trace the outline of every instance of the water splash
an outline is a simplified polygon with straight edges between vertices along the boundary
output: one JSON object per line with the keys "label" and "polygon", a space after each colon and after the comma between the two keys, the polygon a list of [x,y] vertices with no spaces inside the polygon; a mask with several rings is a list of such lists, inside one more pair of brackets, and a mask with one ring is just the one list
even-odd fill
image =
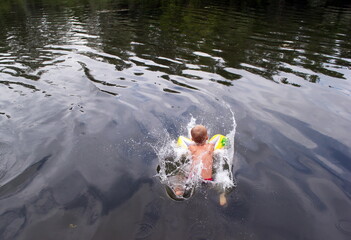
{"label": "water splash", "polygon": [[[161,183],[165,184],[167,188],[173,189],[181,188],[185,189],[185,196],[188,190],[188,197],[192,195],[192,190],[202,182],[201,175],[202,166],[200,163],[196,168],[195,174],[191,178],[189,177],[190,171],[191,159],[188,150],[181,147],[177,146],[176,139],[171,139],[170,135],[166,132],[161,140],[157,144],[158,147],[153,147],[159,159],[158,173]],[[222,191],[230,189],[236,186],[236,183],[232,172],[234,160],[234,141],[236,129],[236,123],[234,113],[227,104],[232,120],[230,131],[226,135],[230,143],[228,147],[224,149],[216,150],[214,154],[214,162],[213,166],[214,170],[214,181],[207,181]],[[191,116],[190,120],[183,131],[187,133],[187,137],[190,137],[191,130],[195,125],[200,123],[195,117]],[[208,132],[211,132],[211,122],[208,125]]]}

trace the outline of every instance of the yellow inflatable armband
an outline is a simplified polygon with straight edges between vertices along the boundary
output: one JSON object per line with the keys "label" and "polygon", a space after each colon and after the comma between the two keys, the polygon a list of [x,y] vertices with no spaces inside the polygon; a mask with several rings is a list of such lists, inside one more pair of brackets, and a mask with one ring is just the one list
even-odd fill
{"label": "yellow inflatable armband", "polygon": [[229,145],[229,142],[227,137],[223,135],[219,134],[217,134],[213,136],[209,141],[209,143],[211,143],[215,144],[214,150],[220,149],[224,148]]}
{"label": "yellow inflatable armband", "polygon": [[188,146],[194,144],[194,142],[190,139],[183,136],[180,136],[178,139],[177,144],[179,147],[188,148]]}

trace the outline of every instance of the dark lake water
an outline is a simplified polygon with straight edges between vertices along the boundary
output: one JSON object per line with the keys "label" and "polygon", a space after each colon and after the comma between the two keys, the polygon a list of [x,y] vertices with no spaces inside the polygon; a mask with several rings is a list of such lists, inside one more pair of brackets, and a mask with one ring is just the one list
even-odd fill
{"label": "dark lake water", "polygon": [[[198,239],[278,239],[342,240],[351,238],[351,23],[351,4],[329,4],[324,1],[215,1],[99,0],[1,0],[0,8],[0,239]],[[179,202],[170,199],[155,172],[159,161],[155,149],[166,136],[172,139],[185,134],[184,130],[192,117],[209,127],[211,134],[227,134],[232,128],[231,110],[237,125],[234,145],[233,170],[237,187],[228,194],[228,205],[222,208],[218,203],[218,194],[214,189],[203,187],[188,200]]]}

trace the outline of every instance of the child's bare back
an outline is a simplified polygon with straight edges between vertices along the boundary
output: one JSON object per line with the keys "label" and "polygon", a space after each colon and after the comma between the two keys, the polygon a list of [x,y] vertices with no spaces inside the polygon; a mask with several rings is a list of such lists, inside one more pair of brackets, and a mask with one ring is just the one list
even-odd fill
{"label": "child's bare back", "polygon": [[197,172],[196,171],[200,166],[201,168],[201,176],[203,180],[213,180],[212,178],[212,174],[213,158],[214,144],[206,143],[205,144],[199,145],[198,144],[189,146],[189,150],[191,154],[192,158],[191,170],[193,174]]}

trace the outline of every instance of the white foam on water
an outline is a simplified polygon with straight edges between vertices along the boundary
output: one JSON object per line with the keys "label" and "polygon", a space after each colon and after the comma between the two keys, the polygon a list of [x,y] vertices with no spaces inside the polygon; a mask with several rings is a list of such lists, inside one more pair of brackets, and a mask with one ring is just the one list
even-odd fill
{"label": "white foam on water", "polygon": [[[202,181],[201,176],[202,164],[197,165],[194,176],[189,177],[190,171],[190,163],[191,165],[190,156],[188,150],[181,147],[177,146],[176,139],[171,139],[168,133],[166,133],[163,138],[158,142],[154,148],[159,160],[159,170],[157,175],[160,177],[161,183],[165,184],[170,187],[178,186],[180,185],[189,188],[196,186]],[[232,188],[237,185],[233,176],[234,150],[234,141],[236,130],[236,123],[234,113],[227,104],[228,108],[232,116],[232,125],[229,132],[226,136],[229,141],[229,145],[227,148],[215,151],[214,156],[214,168],[216,172],[214,176],[214,181],[210,182],[224,191],[224,190]],[[187,137],[190,137],[190,130],[197,124],[197,119],[192,116],[189,121],[184,130],[188,135]],[[214,123],[208,123],[209,127],[208,131],[211,132],[210,125]]]}
{"label": "white foam on water", "polygon": [[195,119],[192,115],[191,118],[188,124],[187,125],[186,130],[187,128],[187,133],[188,133],[187,137],[191,139],[191,130],[196,124],[196,117]]}

